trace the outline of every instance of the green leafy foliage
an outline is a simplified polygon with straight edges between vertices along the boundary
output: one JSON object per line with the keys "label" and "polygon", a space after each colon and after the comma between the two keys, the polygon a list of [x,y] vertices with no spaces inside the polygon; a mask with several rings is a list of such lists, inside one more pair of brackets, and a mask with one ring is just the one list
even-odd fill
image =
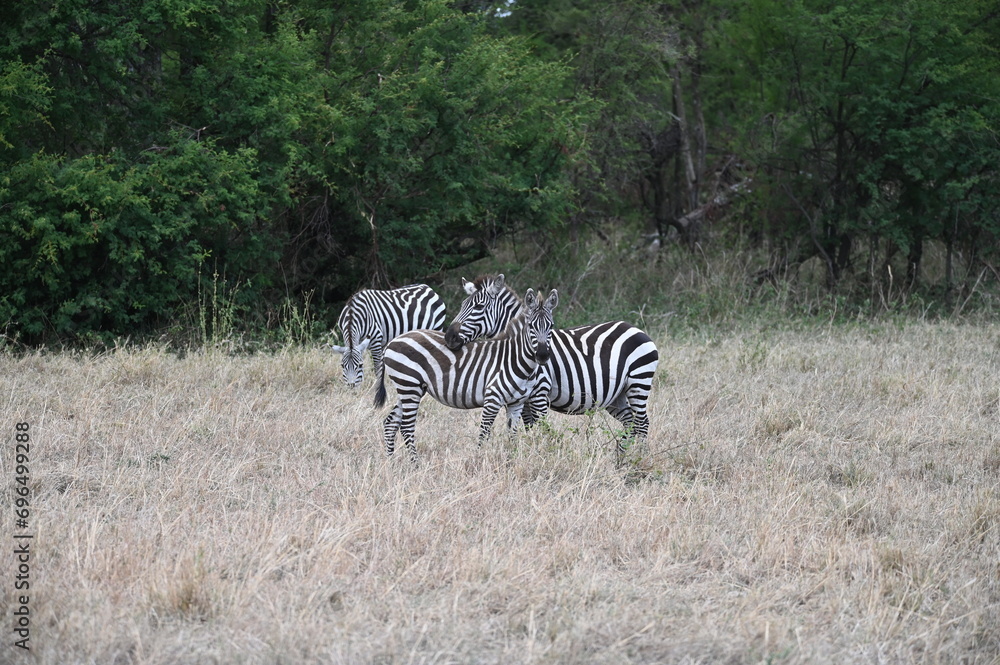
{"label": "green leafy foliage", "polygon": [[0,30],[0,253],[11,268],[3,277],[0,320],[30,341],[54,336],[123,335],[165,326],[198,297],[199,274],[223,274],[242,285],[238,296],[259,307],[261,320],[308,295],[323,303],[339,302],[360,286],[408,283],[485,254],[487,244],[505,233],[557,226],[574,200],[566,166],[580,146],[584,107],[559,97],[568,69],[532,56],[525,39],[492,35],[482,16],[462,12],[439,0],[420,2],[277,3],[245,0],[220,5],[199,0],[147,0],[131,5],[73,0],[43,8],[15,5]]}
{"label": "green leafy foliage", "polygon": [[144,327],[167,318],[197,290],[199,268],[208,260],[246,272],[275,254],[253,230],[262,202],[254,177],[252,151],[230,154],[205,142],[195,142],[176,137],[176,144],[148,154],[141,162],[124,165],[112,156],[88,155],[72,159],[39,155],[17,164],[0,182],[0,254],[7,269],[0,277],[0,320],[12,322],[25,334],[36,337],[48,331],[61,336],[85,337],[106,331],[122,333]]}
{"label": "green leafy foliage", "polygon": [[18,140],[15,134],[36,131],[45,125],[45,114],[51,103],[52,90],[47,84],[45,76],[38,64],[28,65],[16,59],[0,63],[0,154],[9,159],[26,156],[23,145],[15,145],[14,141]]}
{"label": "green leafy foliage", "polygon": [[961,240],[972,255],[984,231],[996,237],[996,216],[986,202],[1000,195],[994,171],[1000,152],[996,137],[1000,115],[1000,65],[990,27],[997,20],[990,3],[951,1],[887,3],[876,0],[859,0],[836,6],[805,0],[791,3],[757,0],[733,14],[711,53],[717,66],[728,72],[717,94],[733,113],[734,149],[749,158],[757,183],[763,232],[806,248],[804,256],[822,254],[834,283],[846,269],[857,246],[865,242],[889,255],[898,249],[907,254],[911,281],[919,265],[922,242],[933,239],[950,243]]}
{"label": "green leafy foliage", "polygon": [[391,3],[383,14],[366,20],[356,34],[375,36],[364,49],[346,39],[330,56],[331,87],[338,92],[339,111],[326,132],[330,139],[323,152],[323,170],[334,186],[334,203],[372,242],[371,262],[382,281],[450,268],[483,255],[488,240],[504,233],[558,224],[571,202],[571,192],[562,166],[576,146],[577,118],[572,105],[561,104],[555,93],[565,76],[564,67],[532,59],[523,40],[488,36],[478,19],[450,10],[446,3],[426,2],[410,13]]}
{"label": "green leafy foliage", "polygon": [[531,36],[538,51],[553,59],[565,59],[571,64],[573,76],[566,81],[567,93],[587,102],[592,107],[586,155],[576,161],[574,174],[581,196],[580,217],[591,222],[610,215],[635,216],[635,192],[642,189],[656,159],[652,145],[674,120],[670,70],[679,56],[680,44],[677,25],[670,19],[666,4],[644,0],[611,3],[597,2],[520,0],[511,7],[510,28]]}
{"label": "green leafy foliage", "polygon": [[[692,249],[711,240],[689,230],[699,224],[735,241],[727,246],[768,257],[754,289],[818,258],[832,302],[886,302],[917,287],[925,245],[946,248],[945,303],[954,289],[965,304],[980,282],[1000,274],[999,178],[1000,62],[993,0],[851,0],[847,3],[709,0],[698,2],[538,0],[391,1],[147,0],[126,4],[104,0],[68,0],[56,3],[13,3],[0,26],[0,260],[0,327],[25,341],[155,334],[175,327],[203,303],[207,276],[228,285],[225,329],[256,326],[272,337],[306,308],[329,323],[339,304],[359,287],[442,280],[447,272],[491,253],[498,240],[541,231],[549,248],[563,246],[560,230],[568,224],[574,254],[585,226],[630,223],[661,232],[677,228]],[[588,255],[568,283],[598,271]],[[200,337],[220,336],[207,324]],[[297,335],[314,325],[298,320]]]}

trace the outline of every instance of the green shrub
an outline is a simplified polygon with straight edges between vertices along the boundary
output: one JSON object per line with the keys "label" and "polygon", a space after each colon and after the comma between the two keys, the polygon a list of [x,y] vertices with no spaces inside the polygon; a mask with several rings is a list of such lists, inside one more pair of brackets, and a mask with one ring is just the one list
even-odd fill
{"label": "green shrub", "polygon": [[31,343],[53,335],[61,337],[110,337],[138,333],[173,316],[178,306],[196,299],[199,269],[206,261],[227,265],[231,271],[250,274],[256,266],[277,256],[259,226],[261,197],[254,179],[254,164],[252,151],[229,152],[215,148],[210,141],[196,142],[173,135],[167,146],[146,154],[141,162],[124,166],[115,155],[86,155],[73,159],[39,153],[15,164],[0,182],[0,259],[8,268],[0,276],[0,320]]}

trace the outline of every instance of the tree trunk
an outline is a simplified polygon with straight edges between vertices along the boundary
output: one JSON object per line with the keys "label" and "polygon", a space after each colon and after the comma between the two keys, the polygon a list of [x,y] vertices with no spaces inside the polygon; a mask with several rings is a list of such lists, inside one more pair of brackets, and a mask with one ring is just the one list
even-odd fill
{"label": "tree trunk", "polygon": [[953,272],[953,239],[950,233],[946,237],[946,251],[945,274],[945,308],[950,311],[952,306]]}
{"label": "tree trunk", "polygon": [[686,113],[679,67],[675,65],[671,71],[673,82],[673,109],[681,128],[681,139],[678,157],[680,164],[678,171],[684,175],[683,187],[679,189],[684,192],[685,212],[693,210],[698,206],[697,175],[691,148],[690,129]]}
{"label": "tree trunk", "polygon": [[905,286],[908,291],[915,286],[918,279],[923,250],[923,240],[921,236],[912,241],[907,261],[907,269],[905,282]]}
{"label": "tree trunk", "polygon": [[704,48],[700,30],[694,36],[696,50],[691,67],[691,95],[693,118],[693,125],[691,129],[694,157],[695,180],[694,191],[696,203],[700,200],[700,187],[706,171],[707,139],[700,86],[701,74],[701,66],[699,58]]}

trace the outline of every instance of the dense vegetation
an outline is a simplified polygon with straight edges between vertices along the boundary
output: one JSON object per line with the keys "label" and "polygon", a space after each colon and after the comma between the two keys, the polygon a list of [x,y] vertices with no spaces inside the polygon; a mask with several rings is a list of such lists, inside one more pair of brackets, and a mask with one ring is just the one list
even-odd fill
{"label": "dense vegetation", "polygon": [[[0,27],[0,321],[7,338],[31,344],[55,339],[86,340],[196,328],[206,335],[231,317],[259,332],[308,311],[322,325],[356,287],[443,280],[447,272],[487,256],[501,239],[537,238],[550,254],[572,238],[654,231],[694,263],[716,252],[749,252],[742,275],[750,286],[784,289],[806,263],[821,265],[825,292],[867,312],[918,294],[945,312],[964,306],[998,281],[1000,75],[998,9],[992,0],[733,2],[519,0],[515,2],[236,0],[220,4],[204,0],[72,1],[14,4]],[[934,279],[924,278],[927,256],[936,253],[942,268]]]}

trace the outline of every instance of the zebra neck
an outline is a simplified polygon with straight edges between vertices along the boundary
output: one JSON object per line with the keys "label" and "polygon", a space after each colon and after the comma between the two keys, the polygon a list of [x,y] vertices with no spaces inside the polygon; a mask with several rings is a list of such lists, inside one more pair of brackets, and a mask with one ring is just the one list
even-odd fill
{"label": "zebra neck", "polygon": [[527,370],[526,376],[532,375],[536,370],[539,364],[535,357],[535,350],[532,346],[527,327],[526,322],[523,316],[519,316],[512,321],[509,327],[511,334],[510,341],[513,345],[515,350],[514,357],[521,359],[519,366]]}
{"label": "zebra neck", "polygon": [[352,317],[347,321],[347,325],[342,330],[344,337],[344,345],[353,350],[361,341],[357,323],[354,317]]}
{"label": "zebra neck", "polygon": [[526,335],[523,334],[526,329],[525,312],[522,310],[519,315],[509,321],[502,332],[496,339],[515,339],[526,338]]}
{"label": "zebra neck", "polygon": [[508,287],[501,302],[502,320],[510,321],[522,316],[527,312],[521,299]]}

